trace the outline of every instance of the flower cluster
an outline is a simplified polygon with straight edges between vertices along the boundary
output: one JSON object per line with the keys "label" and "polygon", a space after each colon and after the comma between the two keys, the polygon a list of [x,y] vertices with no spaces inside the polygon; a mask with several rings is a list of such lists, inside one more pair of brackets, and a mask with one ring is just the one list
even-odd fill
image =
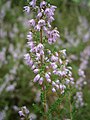
{"label": "flower cluster", "polygon": [[[74,80],[72,77],[71,67],[68,67],[68,61],[66,58],[66,50],[55,51],[53,52],[47,48],[47,44],[51,44],[50,45],[56,42],[56,41],[60,36],[58,31],[56,28],[54,29],[53,30],[51,24],[54,19],[54,14],[56,7],[56,6],[51,5],[44,1],[43,0],[40,4],[40,6],[36,6],[36,0],[32,0],[30,3],[30,6],[28,6],[24,7],[24,12],[25,10],[28,14],[29,13],[32,6],[33,10],[37,10],[37,15],[36,13],[35,19],[32,19],[28,21],[29,27],[30,25],[30,30],[28,34],[27,33],[27,38],[28,42],[27,43],[30,50],[30,52],[24,55],[24,58],[26,62],[31,68],[35,74],[36,74],[34,79],[33,82],[38,82],[44,89],[46,88],[46,84],[48,84],[50,85],[53,92],[56,92],[58,89],[62,95],[64,92],[69,83],[70,85],[74,84]],[[39,40],[37,41],[38,38],[37,35],[39,32]]]}
{"label": "flower cluster", "polygon": [[33,28],[34,30],[38,31],[43,30],[46,37],[47,37],[49,45],[50,44],[51,44],[55,42],[56,42],[56,40],[60,37],[59,33],[55,27],[52,31],[51,23],[54,21],[54,15],[55,9],[58,7],[48,4],[46,3],[48,2],[42,1],[40,4],[40,6],[36,6],[36,0],[32,0],[30,3],[30,6],[26,6],[24,7],[24,11],[27,11],[25,12],[30,13],[30,9],[32,6],[34,10],[37,10],[37,16],[36,14],[35,19],[32,19],[28,21],[29,26]]}
{"label": "flower cluster", "polygon": [[20,115],[21,120],[36,120],[37,116],[35,115],[37,114],[31,113],[30,112],[27,108],[28,107],[25,106],[21,107],[22,108],[18,111],[19,117]]}

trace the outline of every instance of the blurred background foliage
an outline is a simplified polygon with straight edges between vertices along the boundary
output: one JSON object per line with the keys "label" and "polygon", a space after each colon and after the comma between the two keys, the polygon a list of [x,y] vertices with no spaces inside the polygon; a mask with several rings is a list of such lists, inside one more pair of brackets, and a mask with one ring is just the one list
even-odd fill
{"label": "blurred background foliage", "polygon": [[[25,65],[23,58],[23,56],[26,52],[27,48],[26,44],[27,40],[26,41],[26,36],[28,29],[29,28],[24,26],[26,26],[26,22],[30,15],[27,16],[23,11],[23,6],[27,5],[27,1],[25,0],[0,0],[0,120],[19,120],[19,118],[18,111],[21,106],[26,105],[30,111],[32,116],[36,117],[35,114],[39,112],[34,111],[32,104],[33,102],[38,104],[40,107],[40,91],[38,90],[38,86],[33,85],[33,84],[32,80],[34,75],[27,65]],[[85,54],[85,59],[88,55],[88,60],[87,67],[85,70],[87,85],[83,88],[84,98],[84,100],[86,104],[85,106],[76,110],[74,120],[90,120],[90,58],[89,54],[90,50],[90,0],[46,0],[52,4],[57,6],[57,9],[55,13],[55,20],[53,23],[53,27],[57,27],[60,32],[61,38],[56,44],[55,47],[58,49],[63,49],[63,48],[67,49],[67,55],[70,61],[70,64],[73,68],[73,75],[75,79],[75,81],[79,78],[77,72],[82,61],[81,58],[81,52],[83,55]],[[68,119],[69,115],[68,109],[63,108],[60,112],[62,113],[59,117],[63,120],[67,117]],[[51,93],[48,97],[50,103],[52,98],[52,94]],[[39,118],[40,114],[38,114],[37,119],[37,120],[41,119]],[[53,118],[53,120],[58,120],[55,118]],[[87,52],[84,52],[84,50],[87,50]],[[54,96],[53,99],[55,99]],[[65,118],[62,117],[64,116]]]}

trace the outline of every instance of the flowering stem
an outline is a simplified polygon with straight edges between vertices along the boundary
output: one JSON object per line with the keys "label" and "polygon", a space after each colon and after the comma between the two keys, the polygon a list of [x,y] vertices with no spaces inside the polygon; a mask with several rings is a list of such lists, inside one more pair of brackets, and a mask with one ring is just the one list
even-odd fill
{"label": "flowering stem", "polygon": [[[43,44],[42,35],[42,29],[41,27],[40,34],[40,43]],[[41,54],[41,66],[43,61],[43,56]]]}
{"label": "flowering stem", "polygon": [[46,89],[43,91],[45,92],[44,97],[44,114],[45,112],[44,120],[47,120],[46,111],[47,113],[46,102]]}

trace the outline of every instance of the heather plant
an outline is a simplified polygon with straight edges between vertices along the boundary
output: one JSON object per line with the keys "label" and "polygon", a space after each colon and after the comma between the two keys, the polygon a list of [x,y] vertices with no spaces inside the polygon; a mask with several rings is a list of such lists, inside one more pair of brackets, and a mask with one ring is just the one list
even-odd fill
{"label": "heather plant", "polygon": [[[59,30],[57,39],[51,43],[48,38],[48,33],[42,29],[42,38],[43,44],[42,42],[44,54],[38,50],[37,51],[37,47],[40,43],[40,31],[34,28],[38,23],[41,18],[36,18],[37,14],[39,13],[38,9],[41,0],[38,0],[34,8],[29,4],[30,12],[25,14],[22,11],[22,5],[26,4],[27,5],[26,1],[6,1],[2,0],[4,1],[0,1],[1,5],[0,14],[0,120],[11,120],[15,119],[16,120],[20,119],[25,119],[38,120],[47,118],[49,120],[65,120],[69,119],[78,120],[80,119],[85,120],[90,120],[90,113],[89,115],[90,108],[90,103],[89,105],[90,97],[89,83],[90,69],[89,71],[90,62],[89,64],[90,58],[90,29],[89,20],[86,16],[88,15],[87,8],[85,13],[85,4],[81,4],[84,2],[78,2],[76,3],[69,0],[57,0],[59,1],[48,0],[45,8],[50,7],[49,3],[56,5],[58,9],[54,13],[53,17],[55,20],[51,23],[51,27],[48,26],[46,14],[43,14],[45,10],[42,12],[43,16],[42,19],[45,20],[45,24],[43,28],[47,27],[47,31],[52,31],[54,27],[57,31]],[[66,76],[62,75],[64,65],[66,70],[70,66],[72,66],[72,70],[74,79],[74,85],[65,84],[66,80]],[[31,44],[28,38],[29,32],[32,32],[32,38],[36,52],[32,52],[29,44]],[[24,54],[26,54],[24,58],[29,54],[30,57],[33,61],[32,66],[25,58],[26,65],[23,58]],[[40,79],[34,82],[34,78],[39,74],[43,79],[43,83],[42,80],[40,85]],[[61,86],[61,84],[66,87],[62,92],[60,88],[58,90],[58,85]],[[31,26],[30,18],[35,20],[35,26]],[[61,76],[54,74],[55,70],[57,72],[61,70],[62,68]],[[25,38],[27,30],[29,31],[27,37],[27,45]],[[67,49],[67,55],[63,56],[63,53],[60,57],[60,55],[63,51],[65,54]],[[43,56],[43,61],[41,66],[41,58],[40,60],[41,55]],[[46,79],[46,72],[51,78]],[[46,109],[46,113],[44,112],[45,104],[46,103]],[[45,92],[46,94],[46,101],[45,103]],[[64,64],[66,60],[67,65]],[[53,61],[54,58],[57,61]],[[28,17],[28,22],[26,22]],[[23,26],[26,24],[28,26]],[[59,62],[58,64],[59,59],[61,59]],[[34,67],[33,65],[37,65]]]}
{"label": "heather plant", "polygon": [[[41,93],[40,97],[41,99],[41,105],[43,110],[41,110],[38,106],[33,104],[34,108],[35,108],[39,111],[38,112],[42,114],[43,118],[43,119],[47,120],[48,119],[53,119],[52,116],[52,111],[55,111],[56,107],[61,104],[60,103],[66,93],[69,95],[70,111],[70,119],[72,119],[72,114],[71,99],[71,95],[72,95],[70,91],[71,91],[72,87],[74,84],[74,80],[72,76],[72,71],[71,73],[72,68],[69,66],[68,65],[68,61],[66,55],[66,51],[65,49],[57,51],[54,46],[55,42],[60,38],[60,36],[59,32],[56,27],[53,29],[51,24],[54,20],[54,14],[55,10],[57,7],[53,5],[51,5],[47,2],[46,1],[42,1],[41,0],[40,5],[37,6],[37,2],[36,0],[32,0],[29,4],[28,6],[24,6],[24,11],[27,12],[28,15],[32,13],[30,12],[34,12],[34,17],[30,20],[28,20],[28,26],[30,27],[29,31],[27,35],[27,40],[28,40],[27,44],[29,49],[29,52],[28,53],[24,55],[24,60],[25,58],[26,63],[32,70],[35,74],[33,81],[35,84],[39,84],[38,89],[40,89]],[[47,96],[48,95],[51,90],[54,93],[52,94],[56,94],[57,98],[52,105],[48,105],[48,101]],[[22,118],[22,119],[26,119],[28,113],[22,110],[18,112]],[[52,46],[51,48],[50,50],[50,46]],[[59,118],[57,117],[57,119],[61,119]]]}

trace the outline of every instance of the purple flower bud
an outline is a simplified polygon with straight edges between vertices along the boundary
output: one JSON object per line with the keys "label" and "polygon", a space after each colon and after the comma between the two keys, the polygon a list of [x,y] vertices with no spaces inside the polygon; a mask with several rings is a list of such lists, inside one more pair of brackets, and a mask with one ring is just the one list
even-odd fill
{"label": "purple flower bud", "polygon": [[50,77],[48,73],[46,73],[45,76],[46,79],[49,79]]}
{"label": "purple flower bud", "polygon": [[40,31],[41,28],[40,25],[36,25],[34,28],[35,30]]}
{"label": "purple flower bud", "polygon": [[50,8],[53,12],[54,12],[57,7],[52,5]]}
{"label": "purple flower bud", "polygon": [[46,34],[47,34],[47,29],[44,25],[43,28],[43,29]]}
{"label": "purple flower bud", "polygon": [[27,38],[30,42],[33,38],[32,35],[32,32],[30,32],[27,34]]}
{"label": "purple flower bud", "polygon": [[29,114],[29,110],[25,107],[27,106],[23,106],[22,109],[23,110],[25,114]]}
{"label": "purple flower bud", "polygon": [[28,6],[24,6],[24,11],[28,13],[30,12],[30,7]]}
{"label": "purple flower bud", "polygon": [[46,25],[45,21],[46,20],[40,19],[38,23],[39,26],[42,27]]}
{"label": "purple flower bud", "polygon": [[39,51],[43,49],[44,49],[44,48],[43,44],[39,43],[37,47],[37,51]]}
{"label": "purple flower bud", "polygon": [[36,47],[33,47],[30,51],[30,52],[34,52],[35,54],[36,50]]}
{"label": "purple flower bud", "polygon": [[39,83],[41,86],[44,80],[42,76],[39,80]]}
{"label": "purple flower bud", "polygon": [[31,66],[33,65],[33,61],[31,60],[30,60],[28,65]]}
{"label": "purple flower bud", "polygon": [[66,72],[64,71],[59,71],[56,73],[60,76],[65,76],[66,74]]}
{"label": "purple flower bud", "polygon": [[51,28],[51,26],[50,22],[47,22],[49,28]]}
{"label": "purple flower bud", "polygon": [[57,67],[56,63],[51,63],[51,67],[55,70]]}
{"label": "purple flower bud", "polygon": [[42,16],[42,12],[39,12],[37,16],[37,17],[39,20]]}
{"label": "purple flower bud", "polygon": [[58,61],[58,57],[57,57],[53,55],[51,57],[51,61],[53,62],[57,62]]}
{"label": "purple flower bud", "polygon": [[24,117],[25,116],[23,112],[21,111],[18,112],[21,118],[23,116]]}
{"label": "purple flower bud", "polygon": [[46,2],[44,1],[43,0],[40,4],[40,8],[44,8],[42,7],[46,6]]}
{"label": "purple flower bud", "polygon": [[56,92],[56,89],[54,88],[52,88],[52,92]]}
{"label": "purple flower bud", "polygon": [[34,7],[32,8],[36,7],[36,0],[32,0],[29,4],[30,4],[30,6]]}
{"label": "purple flower bud", "polygon": [[33,70],[36,75],[39,71],[39,69],[35,69]]}
{"label": "purple flower bud", "polygon": [[27,41],[28,46],[32,49],[34,48],[34,42],[32,41],[28,42]]}
{"label": "purple flower bud", "polygon": [[51,79],[47,79],[47,82],[51,83]]}
{"label": "purple flower bud", "polygon": [[33,70],[37,67],[35,65],[32,65],[31,69]]}
{"label": "purple flower bud", "polygon": [[32,27],[33,26],[34,28],[35,24],[35,20],[33,19],[32,19],[28,21],[30,26]]}
{"label": "purple flower bud", "polygon": [[49,50],[47,51],[50,56],[51,52],[51,51]]}
{"label": "purple flower bud", "polygon": [[48,38],[48,43],[51,45],[53,43],[53,39],[52,38]]}
{"label": "purple flower bud", "polygon": [[42,49],[40,52],[40,55],[44,55],[44,51]]}
{"label": "purple flower bud", "polygon": [[40,75],[38,74],[37,74],[34,79],[34,82],[36,82],[40,79]]}
{"label": "purple flower bud", "polygon": [[24,59],[26,60],[30,60],[30,56],[28,52],[27,54],[24,55]]}
{"label": "purple flower bud", "polygon": [[66,84],[69,84],[70,82],[70,80],[68,79],[64,79],[66,80]]}
{"label": "purple flower bud", "polygon": [[37,60],[39,60],[41,57],[42,56],[38,53],[36,53]]}
{"label": "purple flower bud", "polygon": [[55,20],[54,17],[52,17],[52,16],[48,18],[48,22],[50,23]]}
{"label": "purple flower bud", "polygon": [[43,13],[48,17],[53,16],[54,15],[53,11],[49,8],[46,8],[45,12]]}
{"label": "purple flower bud", "polygon": [[59,89],[59,85],[57,84],[55,85],[56,89]]}
{"label": "purple flower bud", "polygon": [[53,86],[57,85],[56,84],[53,80],[52,85]]}
{"label": "purple flower bud", "polygon": [[61,84],[59,85],[61,86],[59,86],[61,90],[67,89],[66,88],[66,86]]}
{"label": "purple flower bud", "polygon": [[54,71],[53,69],[53,74],[57,75],[58,73],[59,72],[55,69]]}

